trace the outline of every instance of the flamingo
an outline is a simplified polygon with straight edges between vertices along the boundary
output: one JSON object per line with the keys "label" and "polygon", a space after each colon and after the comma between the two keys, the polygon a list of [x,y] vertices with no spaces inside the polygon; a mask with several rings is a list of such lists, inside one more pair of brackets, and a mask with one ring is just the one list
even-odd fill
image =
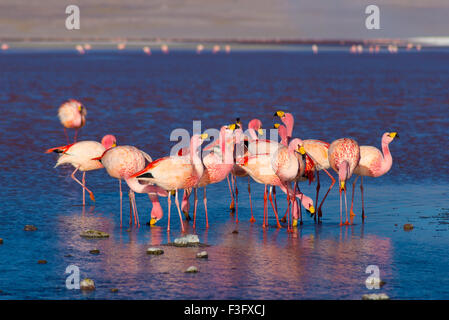
{"label": "flamingo", "polygon": [[391,168],[393,161],[389,148],[389,144],[396,138],[400,138],[397,132],[385,132],[383,135],[381,140],[382,152],[374,146],[360,146],[360,161],[354,172],[357,176],[353,183],[352,199],[350,213],[351,211],[351,217],[355,215],[353,212],[353,205],[355,185],[359,176],[361,177],[361,187],[360,185],[362,200],[362,220],[363,222],[365,217],[364,210],[363,185],[363,176],[374,177],[379,177],[387,173]]}
{"label": "flamingo", "polygon": [[[228,184],[231,196],[231,201],[230,208],[231,212],[236,211],[236,217],[238,217],[238,197],[237,177],[247,177],[248,181],[248,188],[251,216],[250,221],[252,224],[255,220],[253,213],[251,196],[250,177],[246,171],[241,168],[238,164],[234,164],[234,165],[231,171],[231,184],[229,181],[229,176],[228,179]],[[236,151],[244,153],[248,151],[250,141],[255,142],[258,138],[258,134],[263,136],[262,122],[258,119],[254,119],[249,122],[248,127],[248,133],[251,139],[245,138],[243,140],[239,138],[237,143],[244,149],[242,150],[238,150]],[[235,135],[241,137],[242,133],[242,125],[240,119],[241,118],[237,118],[235,123],[236,127]],[[235,200],[237,203],[235,206]],[[235,190],[233,193],[233,189]]]}
{"label": "flamingo", "polygon": [[[70,164],[75,167],[75,168],[70,177],[83,187],[83,206],[85,206],[85,190],[89,193],[91,200],[95,202],[95,198],[92,192],[85,186],[85,176],[86,172],[103,168],[103,165],[97,161],[91,159],[103,154],[107,150],[116,146],[116,138],[112,135],[106,135],[102,138],[101,143],[94,141],[82,141],[64,146],[51,148],[45,151],[49,153],[53,152],[61,154],[57,161],[55,168],[63,164]],[[79,170],[83,172],[82,183],[75,177],[75,173]]]}
{"label": "flamingo", "polygon": [[[348,222],[346,191],[345,183],[352,175],[355,169],[358,165],[360,160],[360,148],[357,142],[350,138],[342,138],[332,142],[329,148],[328,153],[329,162],[334,171],[338,173],[339,179],[340,189],[340,226],[343,226],[342,219],[342,190],[345,194],[345,202],[346,220],[345,225],[352,224]],[[351,219],[352,222],[352,216]]]}
{"label": "flamingo", "polygon": [[[150,224],[153,222],[153,217],[155,220],[162,218],[162,209],[158,201],[157,194],[157,189],[149,186],[145,188],[140,187],[136,179],[132,179],[130,176],[136,172],[142,170],[145,166],[145,160],[152,163],[152,158],[144,152],[133,146],[126,145],[122,146],[117,146],[107,150],[99,157],[94,158],[94,160],[98,160],[106,169],[107,172],[110,176],[119,180],[120,208],[120,226],[122,226],[122,196],[123,196],[121,184],[122,179],[124,179],[130,188],[130,198],[131,208],[134,215],[134,221],[140,228],[140,223],[138,218],[137,207],[135,201],[134,191],[141,193],[148,193],[153,206]],[[161,192],[162,196],[165,193]],[[131,216],[130,218],[130,225],[131,223]]]}
{"label": "flamingo", "polygon": [[[306,163],[304,175],[308,178],[310,183],[313,180],[315,171],[317,178],[316,199],[315,203],[318,203],[318,197],[320,188],[319,171],[323,170],[331,178],[332,182],[326,194],[318,207],[317,213],[314,217],[316,222],[316,217],[318,214],[318,222],[322,215],[322,206],[328,194],[336,181],[328,171],[330,167],[328,156],[329,143],[314,139],[308,139],[306,140],[301,140],[300,146],[304,147],[306,154]],[[277,126],[280,137],[285,144],[292,136],[294,120],[292,114],[281,111],[277,111],[274,115],[280,118],[285,125],[285,129],[283,129],[281,125],[275,123],[275,129]],[[304,177],[298,177],[298,180],[304,180]]]}
{"label": "flamingo", "polygon": [[74,142],[76,142],[78,130],[84,126],[86,121],[87,110],[78,100],[71,99],[64,103],[59,107],[58,114],[61,123],[64,127],[64,132],[66,136],[68,143],[70,143],[69,140],[66,129],[75,129],[75,133]]}
{"label": "flamingo", "polygon": [[[217,183],[223,181],[230,173],[234,165],[234,161],[233,152],[235,143],[233,133],[237,125],[233,124],[228,126],[224,126],[220,129],[219,142],[218,140],[219,146],[215,146],[212,151],[203,157],[204,171],[197,185],[194,189],[194,221],[193,226],[195,227],[196,220],[197,198],[197,188],[202,187],[204,192],[203,199],[206,217],[206,227],[209,228],[208,220],[206,190],[207,185]],[[238,215],[235,220],[238,222]]]}
{"label": "flamingo", "polygon": [[178,210],[182,231],[185,231],[182,220],[181,211],[178,198],[178,190],[192,188],[197,185],[204,171],[203,164],[198,154],[199,148],[208,135],[205,133],[201,135],[193,135],[190,142],[189,156],[169,156],[158,159],[152,162],[142,170],[130,176],[135,177],[140,181],[147,181],[156,185],[169,192],[167,197],[168,205],[168,222],[167,231],[170,231],[170,219],[171,193],[175,191],[175,202]]}

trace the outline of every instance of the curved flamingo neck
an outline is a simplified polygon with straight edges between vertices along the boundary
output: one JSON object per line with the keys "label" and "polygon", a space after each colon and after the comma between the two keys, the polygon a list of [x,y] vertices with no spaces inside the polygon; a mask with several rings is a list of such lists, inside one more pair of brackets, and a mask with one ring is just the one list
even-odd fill
{"label": "curved flamingo neck", "polygon": [[349,167],[350,169],[349,163],[347,160],[343,160],[345,161],[342,161],[338,169],[339,181],[346,181],[350,176]]}
{"label": "curved flamingo neck", "polygon": [[162,196],[164,196],[168,193],[166,191],[157,186],[148,184],[147,185],[141,184],[139,183],[137,178],[126,178],[125,180],[128,185],[130,189],[137,193],[146,193],[151,194],[149,193],[158,194]]}
{"label": "curved flamingo neck", "polygon": [[247,131],[250,136],[251,139],[255,141],[256,140],[258,140],[258,135],[257,137],[256,130],[259,130],[257,129],[261,128],[261,121],[257,119],[254,119],[250,121],[248,125],[248,129]]}
{"label": "curved flamingo neck", "polygon": [[287,136],[289,140],[292,136],[293,129],[294,123],[294,119],[292,114],[290,113],[286,113],[284,118],[282,120],[283,124],[284,123],[287,130]]}
{"label": "curved flamingo neck", "polygon": [[204,170],[202,161],[198,153],[199,153],[200,139],[199,135],[195,135],[191,138],[190,149],[190,158],[195,170],[197,173],[199,177],[201,177],[203,173],[203,169]]}
{"label": "curved flamingo neck", "polygon": [[389,142],[382,140],[382,148],[383,158],[381,166],[381,174],[383,174],[387,172],[391,169],[393,160],[389,149]]}
{"label": "curved flamingo neck", "polygon": [[281,144],[285,145],[283,146],[288,146],[288,142],[287,129],[284,125],[280,125],[278,128],[278,133],[281,139]]}

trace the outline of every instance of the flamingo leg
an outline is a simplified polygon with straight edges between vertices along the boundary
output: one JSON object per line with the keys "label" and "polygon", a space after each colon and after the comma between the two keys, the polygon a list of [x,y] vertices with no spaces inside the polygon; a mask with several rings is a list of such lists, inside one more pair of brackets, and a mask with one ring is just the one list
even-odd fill
{"label": "flamingo leg", "polygon": [[[231,186],[231,182],[230,181],[229,176],[228,174],[227,179],[228,185],[231,197],[231,203],[229,209],[230,207],[231,212],[233,212],[234,208],[234,197],[233,190]],[[231,173],[231,180],[233,179],[233,175]]]}
{"label": "flamingo leg", "polygon": [[[299,211],[300,225],[304,224],[303,223],[302,214],[302,210],[301,205],[303,197],[303,193],[301,193],[298,186],[298,182],[296,181],[295,183],[294,196],[295,194],[294,199],[296,207],[296,211],[300,210]],[[300,202],[299,205],[296,198],[296,194],[299,193],[301,194],[300,198]]]}
{"label": "flamingo leg", "polygon": [[120,227],[122,227],[122,192],[121,183],[121,179],[119,179],[119,187],[120,203]]}
{"label": "flamingo leg", "polygon": [[197,227],[196,226],[196,221],[197,205],[198,201],[197,188],[194,188],[194,210],[193,217],[194,215],[193,221],[194,219],[193,224],[193,228]]}
{"label": "flamingo leg", "polygon": [[237,179],[235,182],[235,210],[236,216],[235,223],[238,223],[239,222],[238,217],[238,193],[239,193],[237,185]]}
{"label": "flamingo leg", "polygon": [[67,144],[71,144],[70,143],[68,135],[67,130],[64,126],[64,132],[67,142]]}
{"label": "flamingo leg", "polygon": [[91,200],[95,202],[95,198],[92,192],[81,182],[75,177],[75,173],[79,170],[79,167],[78,167],[72,172],[71,177],[74,180],[83,187],[83,191],[84,189],[89,193]]}
{"label": "flamingo leg", "polygon": [[234,213],[235,211],[235,202],[234,189],[234,185],[236,181],[236,177],[233,175],[231,175],[231,194],[232,200],[230,205],[230,209],[231,213]]}
{"label": "flamingo leg", "polygon": [[[290,210],[291,199],[290,198],[290,194],[287,189],[287,209],[286,213],[287,217],[286,222],[287,220],[287,232],[291,232],[292,231],[290,227],[290,215],[289,217],[288,213]],[[283,217],[284,221],[281,222],[285,222],[285,217],[285,216]]]}
{"label": "flamingo leg", "polygon": [[277,213],[278,211],[277,201],[276,198],[276,188],[277,187],[273,186],[273,190],[272,194],[273,192],[273,197],[276,210]]}
{"label": "flamingo leg", "polygon": [[361,192],[362,208],[362,222],[364,222],[365,218],[364,207],[364,203],[363,190],[364,192],[363,183],[363,176],[361,176],[361,187],[360,185]]}
{"label": "flamingo leg", "polygon": [[184,213],[185,219],[187,221],[191,220],[190,219],[189,213],[190,205],[189,198],[190,200],[191,189],[184,189],[182,202],[181,205],[182,212]]}
{"label": "flamingo leg", "polygon": [[340,196],[340,226],[342,226],[343,225],[342,220],[342,192],[341,188],[339,188],[340,192],[339,190]]}
{"label": "flamingo leg", "polygon": [[318,215],[318,219],[319,221],[322,216],[322,212],[321,210],[322,206],[330,191],[333,187],[336,181],[336,179],[325,169],[323,169],[327,175],[331,178],[332,182],[327,192],[321,202],[319,206],[317,211]]}
{"label": "flamingo leg", "polygon": [[346,188],[345,186],[344,192],[345,204],[345,208],[346,218],[345,225],[349,225],[350,224],[348,218],[347,202],[346,189]]}
{"label": "flamingo leg", "polygon": [[178,191],[176,188],[175,197],[175,203],[177,207],[180,220],[182,232],[185,232],[181,211],[178,198]]}
{"label": "flamingo leg", "polygon": [[138,228],[140,228],[140,223],[137,208],[135,197],[135,193],[131,190],[132,191],[131,195],[132,195],[133,206],[134,210],[133,209],[134,217],[134,224],[137,225]]}
{"label": "flamingo leg", "polygon": [[206,228],[209,228],[208,219],[207,204],[206,189],[206,185],[203,189],[203,196],[204,194],[203,199],[203,201],[205,209],[206,219]]}
{"label": "flamingo leg", "polygon": [[[82,181],[83,185],[85,185],[85,176],[86,172],[85,171],[83,172]],[[85,206],[85,190],[83,187],[83,206]]]}
{"label": "flamingo leg", "polygon": [[[316,170],[317,181],[316,194],[316,199],[315,204],[318,204],[318,199],[320,187],[319,172],[320,171]],[[314,220],[316,223],[317,219],[317,211],[314,215]]]}
{"label": "flamingo leg", "polygon": [[168,217],[167,232],[170,231],[170,220],[171,204],[171,193],[169,190],[167,199],[168,207]]}
{"label": "flamingo leg", "polygon": [[253,223],[255,222],[255,218],[254,218],[252,205],[251,196],[250,180],[250,176],[248,174],[248,190],[249,198],[251,213],[251,217],[250,222]]}
{"label": "flamingo leg", "polygon": [[264,228],[268,225],[267,216],[267,185],[265,185],[264,192],[264,211],[263,224],[263,228]]}
{"label": "flamingo leg", "polygon": [[132,196],[131,191],[133,190],[129,190],[128,194],[129,198],[130,205],[129,222],[129,226],[133,225],[132,224],[132,215],[134,215],[134,204],[132,200]]}
{"label": "flamingo leg", "polygon": [[273,210],[275,214],[277,226],[279,228],[281,228],[281,226],[279,222],[278,215],[277,211],[274,205],[273,200],[272,194],[273,186],[270,186],[269,199]]}
{"label": "flamingo leg", "polygon": [[352,196],[350,212],[350,217],[351,223],[352,225],[353,219],[355,216],[355,214],[353,210],[354,201],[355,187],[357,180],[359,176],[356,176],[356,177],[353,182],[352,192]]}

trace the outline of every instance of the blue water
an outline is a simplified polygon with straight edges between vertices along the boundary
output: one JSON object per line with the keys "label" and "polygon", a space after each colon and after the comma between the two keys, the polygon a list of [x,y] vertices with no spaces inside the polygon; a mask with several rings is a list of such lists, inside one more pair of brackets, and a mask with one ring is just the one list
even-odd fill
{"label": "blue water", "polygon": [[[312,54],[297,52],[234,52],[229,55],[197,55],[187,52],[177,52],[164,55],[156,53],[149,57],[137,52],[93,52],[82,56],[67,52],[17,53],[0,54],[0,154],[2,190],[0,236],[5,241],[0,247],[0,299],[360,299],[364,293],[385,293],[394,299],[449,299],[448,247],[449,207],[447,134],[449,126],[449,52],[429,52],[351,56],[347,53]],[[87,107],[87,125],[80,131],[79,140],[99,140],[104,134],[113,133],[121,144],[135,145],[156,158],[166,155],[173,144],[168,138],[174,128],[192,129],[192,120],[202,120],[203,129],[219,127],[240,117],[244,123],[255,117],[261,119],[266,129],[272,127],[274,110],[281,109],[295,114],[295,136],[330,141],[345,136],[352,136],[362,145],[380,146],[380,137],[384,131],[398,131],[401,137],[390,145],[394,163],[391,171],[383,177],[365,179],[367,221],[363,225],[360,220],[360,194],[357,186],[355,226],[339,227],[339,191],[333,190],[324,207],[322,224],[317,226],[309,216],[304,216],[304,223],[292,234],[276,229],[273,215],[270,210],[270,229],[262,230],[263,186],[251,183],[256,224],[249,223],[250,212],[245,179],[240,179],[239,225],[229,213],[230,198],[226,182],[208,187],[209,229],[205,228],[204,212],[201,200],[196,232],[186,224],[188,233],[195,232],[208,246],[209,260],[199,261],[194,255],[200,249],[166,247],[163,256],[147,256],[146,248],[166,243],[181,235],[179,220],[173,205],[170,234],[166,232],[167,215],[154,227],[120,227],[118,183],[103,170],[87,173],[86,180],[96,197],[95,206],[81,207],[81,189],[70,177],[73,168],[53,168],[55,156],[42,153],[47,148],[65,144],[64,133],[56,115],[58,106],[69,98],[79,99]],[[72,264],[80,268],[82,277],[94,278],[98,290],[88,293],[65,289],[66,267]],[[379,290],[368,290],[365,286],[367,265],[377,265],[386,284]],[[136,195],[141,222],[148,221],[151,206],[146,195]],[[110,233],[110,239],[85,240],[78,233],[88,229],[97,229]],[[316,186],[303,183],[300,189],[314,199]],[[324,173],[321,177],[321,196],[329,185],[329,180]],[[285,212],[285,197],[278,192],[279,212]],[[185,274],[184,270],[191,265],[198,266],[199,274]],[[34,232],[22,231],[25,224],[33,224],[39,229]],[[408,233],[403,230],[404,223],[412,223],[415,228]],[[129,208],[125,191],[124,211],[126,218]],[[88,250],[100,248],[100,255],[91,255]],[[37,264],[40,259],[48,260],[48,264]],[[119,288],[117,293],[110,292],[110,288]],[[165,198],[161,202],[166,213]]]}

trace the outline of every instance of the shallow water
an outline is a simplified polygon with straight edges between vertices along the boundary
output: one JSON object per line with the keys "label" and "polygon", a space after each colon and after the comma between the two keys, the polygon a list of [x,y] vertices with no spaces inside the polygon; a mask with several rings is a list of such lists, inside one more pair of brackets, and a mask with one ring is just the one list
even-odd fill
{"label": "shallow water", "polygon": [[[447,131],[449,127],[449,52],[428,52],[353,56],[346,53],[311,54],[298,52],[234,52],[229,55],[197,55],[187,52],[176,52],[168,55],[154,54],[148,57],[136,52],[90,52],[83,56],[67,52],[15,53],[0,54],[0,141],[2,200],[0,236],[5,241],[0,247],[0,299],[7,299],[303,299],[359,299],[363,293],[383,292],[395,299],[449,299],[448,257],[449,208]],[[42,153],[47,148],[65,144],[64,134],[56,116],[58,106],[68,98],[78,98],[88,107],[87,123],[80,133],[79,140],[99,140],[104,134],[113,133],[121,144],[135,145],[156,158],[167,154],[173,144],[168,138],[174,128],[192,129],[192,120],[202,120],[203,129],[219,126],[240,117],[244,123],[255,117],[261,118],[265,128],[272,127],[274,110],[281,109],[295,114],[295,136],[329,141],[351,135],[362,145],[380,146],[380,137],[384,131],[398,131],[401,137],[390,145],[394,161],[392,170],[382,178],[364,178],[367,219],[365,225],[360,222],[360,191],[357,186],[355,226],[339,227],[339,197],[334,189],[323,208],[323,224],[317,226],[309,216],[304,215],[304,223],[292,234],[276,229],[273,215],[270,210],[270,228],[262,230],[263,186],[251,184],[256,223],[251,225],[246,179],[239,179],[239,225],[235,224],[228,210],[230,198],[226,182],[208,187],[209,230],[205,228],[204,212],[201,200],[196,231],[186,224],[189,233],[195,232],[208,246],[209,260],[197,260],[194,254],[201,249],[165,247],[163,256],[147,256],[146,247],[165,244],[181,235],[176,209],[172,206],[171,233],[166,232],[167,215],[154,227],[120,228],[118,182],[110,178],[104,170],[87,173],[86,180],[96,197],[95,207],[81,208],[81,188],[70,178],[71,168],[53,168],[55,156]],[[81,269],[81,277],[94,278],[98,290],[88,294],[65,288],[65,268],[72,263]],[[367,265],[377,265],[386,284],[379,290],[368,290],[365,286]],[[110,232],[110,239],[84,240],[78,234],[87,228]],[[148,222],[150,206],[147,195],[136,195],[141,222]],[[315,199],[315,184],[300,185],[304,193]],[[320,195],[324,194],[330,182],[322,173]],[[285,212],[285,198],[278,192],[279,212]],[[198,266],[199,274],[184,274],[189,265]],[[22,231],[25,224],[38,226],[35,232]],[[408,233],[402,229],[404,223],[412,223],[415,228]],[[126,218],[129,208],[125,192],[124,210]],[[100,255],[88,254],[94,248],[100,249]],[[46,259],[48,264],[36,264],[39,259]],[[160,199],[165,211],[167,199]],[[119,288],[118,293],[111,293],[110,288]]]}

